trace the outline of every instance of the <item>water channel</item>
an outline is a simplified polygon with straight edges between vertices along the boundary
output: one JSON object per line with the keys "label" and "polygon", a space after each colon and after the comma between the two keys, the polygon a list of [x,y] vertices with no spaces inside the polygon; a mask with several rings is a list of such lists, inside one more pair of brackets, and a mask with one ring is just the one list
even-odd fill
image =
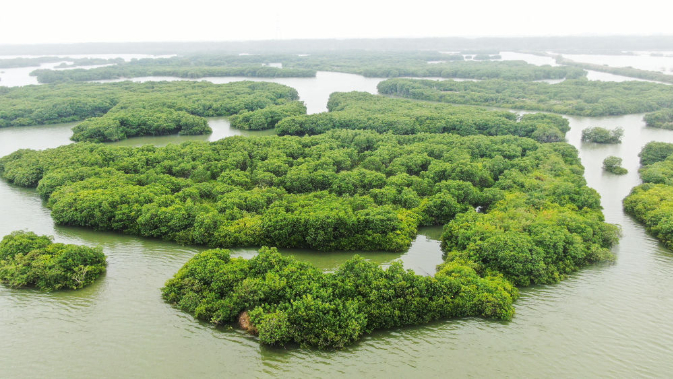
{"label": "water channel", "polygon": [[[592,266],[580,271],[559,284],[522,289],[512,322],[498,322],[469,318],[378,332],[339,352],[295,348],[267,348],[240,331],[199,322],[162,301],[159,288],[200,248],[129,236],[54,225],[48,210],[34,190],[19,188],[0,180],[0,236],[21,228],[54,236],[57,242],[100,245],[108,256],[108,273],[86,290],[48,293],[0,288],[0,377],[42,378],[117,377],[321,377],[342,376],[375,377],[467,377],[599,377],[670,376],[673,368],[669,347],[673,346],[673,325],[667,320],[673,309],[673,255],[622,211],[621,200],[638,181],[638,151],[650,140],[673,142],[673,131],[645,128],[641,115],[602,118],[568,117],[572,128],[566,139],[579,149],[588,184],[600,192],[607,221],[623,227],[622,242],[614,248],[617,263]],[[354,90],[373,92],[379,80],[345,74],[321,73],[315,78],[273,80],[296,87],[312,113],[324,110],[327,93]],[[0,157],[20,148],[42,149],[68,143],[72,124],[0,129]],[[441,260],[438,228],[424,228],[406,253],[365,253],[369,259],[384,265],[398,258],[417,273],[430,274]],[[624,143],[616,146],[581,143],[581,129],[592,126],[625,129]],[[328,270],[351,256],[351,252],[325,253],[297,250],[288,252]],[[618,176],[602,172],[602,160],[609,155],[621,156],[630,174]],[[190,138],[213,140],[237,133],[224,118],[210,120],[215,131],[211,136]],[[187,137],[161,137],[126,140],[123,145],[162,144],[184,141]],[[250,258],[254,250],[238,249],[233,254]],[[232,78],[214,78],[221,83]]]}

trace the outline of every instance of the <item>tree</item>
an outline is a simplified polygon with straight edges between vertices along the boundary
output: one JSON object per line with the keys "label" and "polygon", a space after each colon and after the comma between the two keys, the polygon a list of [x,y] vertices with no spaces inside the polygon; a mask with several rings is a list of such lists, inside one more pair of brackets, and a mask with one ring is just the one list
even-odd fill
{"label": "tree", "polygon": [[629,172],[625,168],[621,167],[622,162],[622,158],[614,156],[609,156],[604,159],[603,164],[603,169],[614,174],[621,175],[628,173]]}

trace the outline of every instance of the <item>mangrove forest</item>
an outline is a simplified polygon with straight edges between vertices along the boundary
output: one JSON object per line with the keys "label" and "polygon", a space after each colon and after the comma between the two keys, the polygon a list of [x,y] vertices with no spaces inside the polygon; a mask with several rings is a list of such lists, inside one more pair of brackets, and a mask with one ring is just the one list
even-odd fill
{"label": "mangrove forest", "polygon": [[45,291],[50,291],[64,289],[80,289],[93,283],[106,269],[106,258],[101,249],[69,244],[53,243],[50,236],[39,236],[32,232],[16,231],[4,237],[0,243],[0,282],[12,288],[33,287]]}
{"label": "mangrove forest", "polygon": [[500,80],[479,81],[475,82],[446,80],[441,81],[399,78],[382,81],[378,86],[379,93],[419,100],[500,107],[516,109],[542,111],[581,116],[606,116],[650,112],[673,107],[673,93],[669,85],[637,81],[613,82],[590,81],[585,79],[566,80],[560,83],[554,84],[535,82],[520,82]]}
{"label": "mangrove forest", "polygon": [[640,153],[641,161],[640,177],[644,183],[635,187],[623,202],[625,212],[631,215],[644,224],[648,231],[668,247],[673,248],[673,144],[660,142],[649,142]]}
{"label": "mangrove forest", "polygon": [[[106,142],[115,141],[138,136],[176,134],[204,134],[212,132],[204,117],[240,115],[236,120],[235,126],[246,129],[273,128],[281,117],[306,113],[305,107],[298,100],[297,90],[275,83],[245,81],[222,84],[177,81],[138,83],[129,82],[113,83],[63,83],[59,84],[8,88],[0,86],[0,127],[62,123],[85,120],[73,129],[73,141]],[[269,107],[265,112],[254,112]]]}

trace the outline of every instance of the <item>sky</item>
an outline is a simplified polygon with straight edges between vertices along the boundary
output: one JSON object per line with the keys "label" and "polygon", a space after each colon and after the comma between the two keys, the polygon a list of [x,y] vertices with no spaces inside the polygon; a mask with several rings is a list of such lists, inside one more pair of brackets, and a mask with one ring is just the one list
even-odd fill
{"label": "sky", "polygon": [[163,1],[127,0],[96,1],[88,0],[4,0],[0,12],[0,44],[172,41],[209,41],[341,38],[438,37],[613,35],[673,35],[673,24],[668,19],[673,6],[664,0],[615,1],[593,0],[532,1],[528,0],[495,1],[489,0],[412,0],[385,1],[351,0],[328,1],[312,0],[239,0],[188,0]]}

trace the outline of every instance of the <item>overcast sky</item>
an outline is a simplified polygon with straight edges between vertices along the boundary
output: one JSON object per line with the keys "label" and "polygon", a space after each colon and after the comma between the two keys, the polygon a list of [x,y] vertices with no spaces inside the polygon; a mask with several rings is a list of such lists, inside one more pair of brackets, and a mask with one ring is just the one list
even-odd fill
{"label": "overcast sky", "polygon": [[660,34],[673,35],[673,24],[669,19],[673,6],[666,0],[617,1],[585,0],[544,1],[538,0],[485,1],[475,0],[402,0],[396,1],[340,0],[336,1],[304,0],[188,1],[96,0],[3,0],[0,10],[0,44],[150,41],[206,41],[317,38],[445,37],[454,36],[616,35],[632,34],[643,35]]}

